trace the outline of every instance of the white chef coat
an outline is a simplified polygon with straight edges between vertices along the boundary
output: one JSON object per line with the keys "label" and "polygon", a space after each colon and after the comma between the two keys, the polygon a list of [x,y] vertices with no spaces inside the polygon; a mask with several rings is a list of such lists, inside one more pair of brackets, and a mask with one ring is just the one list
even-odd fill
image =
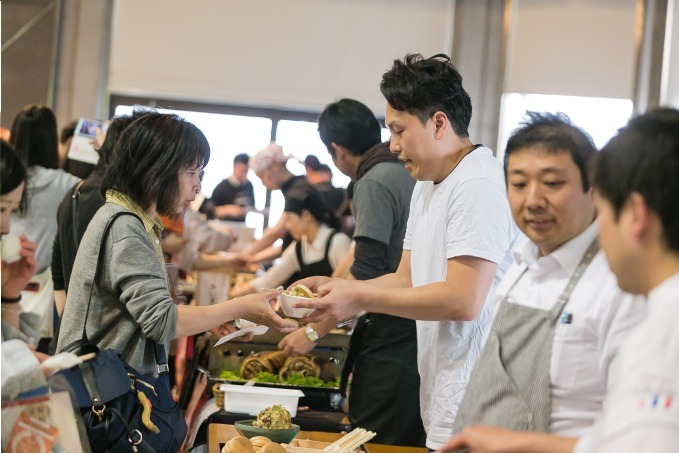
{"label": "white chef coat", "polygon": [[604,412],[590,434],[581,438],[575,449],[576,453],[595,452],[629,453],[634,452],[655,453],[679,451],[679,331],[677,324],[679,317],[679,274],[675,274],[655,288],[648,294],[648,315],[622,346],[619,356],[619,364],[613,377],[611,388],[604,403]]}
{"label": "white chef coat", "polygon": [[[619,347],[645,315],[644,298],[626,293],[619,289],[615,276],[610,270],[604,254],[600,251],[594,258],[575,287],[556,327],[551,356],[550,377],[552,402],[551,431],[560,435],[578,437],[594,424],[596,417],[601,411],[609,380],[609,374],[614,368]],[[515,261],[498,287],[493,299],[493,312],[495,316],[503,298],[522,272],[527,269],[509,295],[508,302],[547,311],[551,309],[567,285],[570,278],[589,245],[597,235],[597,228],[595,222],[584,231],[549,255],[540,258],[536,245],[529,241],[517,247],[514,252]]]}
{"label": "white chef coat", "polygon": [[481,147],[468,154],[439,185],[429,181],[418,181],[413,192],[403,249],[411,251],[411,274],[413,287],[445,281],[449,259],[461,256],[472,256],[495,262],[498,267],[483,309],[475,321],[417,321],[418,368],[421,378],[420,393],[421,415],[427,435],[427,447],[436,449],[449,440],[452,435],[453,422],[475,362],[478,358],[486,340],[491,319],[491,298],[493,291],[512,261],[510,250],[517,235],[517,229],[509,210],[502,167],[489,148]]}
{"label": "white chef coat", "polygon": [[[274,288],[285,283],[290,277],[300,270],[300,264],[298,261],[296,253],[296,241],[293,241],[286,249],[281,256],[280,260],[263,275],[253,279],[249,282],[255,289],[268,288]],[[302,238],[302,258],[305,264],[309,264],[322,260],[325,254],[325,250],[329,237],[333,230],[322,223],[313,242],[309,243],[305,237]],[[344,257],[350,248],[351,240],[345,233],[338,232],[332,239],[331,245],[328,253],[328,257],[331,267],[334,269]]]}

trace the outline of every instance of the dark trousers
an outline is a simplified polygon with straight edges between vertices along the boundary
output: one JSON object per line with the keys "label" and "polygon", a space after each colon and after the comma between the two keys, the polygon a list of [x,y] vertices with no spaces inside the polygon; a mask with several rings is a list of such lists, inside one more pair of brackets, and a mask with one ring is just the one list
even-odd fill
{"label": "dark trousers", "polygon": [[360,427],[378,433],[372,442],[381,444],[424,447],[426,436],[420,414],[419,394],[420,382],[417,366],[417,346],[415,321],[388,315],[368,314],[362,334],[362,341],[353,366],[353,374],[349,394],[349,418],[353,427]]}

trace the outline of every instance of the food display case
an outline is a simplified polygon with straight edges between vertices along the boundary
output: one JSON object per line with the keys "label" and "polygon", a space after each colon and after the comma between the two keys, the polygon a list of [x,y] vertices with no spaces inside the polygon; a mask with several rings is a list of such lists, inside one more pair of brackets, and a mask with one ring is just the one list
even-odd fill
{"label": "food display case", "polygon": [[[300,408],[292,422],[299,425],[306,430],[333,432],[343,432],[352,428],[342,409],[343,398],[340,393],[338,384],[348,351],[350,335],[347,331],[337,329],[320,339],[317,346],[310,354],[324,361],[331,361],[335,363],[335,381],[322,387],[289,384],[283,383],[254,382],[256,386],[303,391],[304,396],[299,399]],[[236,338],[221,345],[210,349],[208,365],[210,379],[209,388],[222,383],[243,385],[248,381],[241,379],[228,379],[219,377],[223,371],[238,371],[245,359],[255,354],[271,351],[278,351],[278,344],[284,336],[271,328],[266,334],[257,336],[247,343]],[[228,412],[223,409],[209,417],[209,423],[223,423],[232,424],[239,420],[253,418],[248,414]],[[277,404],[273,399],[270,404]]]}
{"label": "food display case", "polygon": [[[350,336],[346,331],[337,329],[320,339],[315,349],[311,351],[310,355],[315,356],[321,362],[333,364],[333,382],[327,382],[322,386],[310,386],[284,383],[256,382],[255,385],[302,390],[305,395],[300,401],[300,406],[306,406],[313,410],[328,410],[339,409],[341,398],[338,385],[339,379],[347,354]],[[248,379],[219,378],[223,371],[237,372],[245,360],[249,357],[269,351],[278,351],[278,344],[284,336],[271,328],[266,334],[254,337],[251,341],[245,342],[236,338],[212,349],[209,358],[209,369],[211,378],[215,382],[223,382],[231,384],[244,384]]]}

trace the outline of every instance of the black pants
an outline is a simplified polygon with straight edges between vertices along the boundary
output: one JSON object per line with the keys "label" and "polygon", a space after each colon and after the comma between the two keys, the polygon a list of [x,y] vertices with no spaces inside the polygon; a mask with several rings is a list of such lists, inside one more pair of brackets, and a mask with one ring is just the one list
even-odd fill
{"label": "black pants", "polygon": [[420,414],[419,394],[420,382],[417,366],[417,346],[415,321],[388,315],[369,314],[363,333],[362,344],[355,361],[349,396],[349,418],[353,427],[360,427],[378,433],[372,442],[381,444],[424,447],[426,436]]}

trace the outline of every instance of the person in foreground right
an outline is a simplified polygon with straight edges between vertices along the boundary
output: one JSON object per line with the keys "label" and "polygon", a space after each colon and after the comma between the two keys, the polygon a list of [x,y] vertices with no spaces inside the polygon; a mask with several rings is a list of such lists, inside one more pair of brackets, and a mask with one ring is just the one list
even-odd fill
{"label": "person in foreground right", "polygon": [[679,393],[679,331],[675,326],[679,315],[679,212],[679,190],[679,110],[662,108],[633,119],[603,149],[594,168],[595,203],[599,214],[600,242],[621,288],[626,291],[646,295],[649,303],[649,314],[621,348],[619,367],[612,387],[604,402],[604,412],[591,436],[583,437],[575,452],[675,452],[679,446],[679,407],[674,397]]}
{"label": "person in foreground right", "polygon": [[539,451],[610,452],[622,453],[631,452],[659,453],[676,451],[679,441],[679,409],[674,397],[679,393],[679,332],[675,327],[679,306],[676,295],[679,291],[679,211],[677,207],[679,192],[679,110],[661,108],[633,119],[603,148],[595,161],[593,172],[594,199],[597,210],[600,244],[622,290],[647,296],[649,307],[648,316],[634,331],[620,349],[617,364],[604,404],[604,410],[593,428],[578,441],[574,448],[563,444],[563,438],[546,434],[535,434],[530,445],[525,444],[514,450],[511,443],[517,439],[508,432],[487,430],[471,430],[465,439],[458,436],[442,447],[440,451],[453,451],[466,446],[471,452],[508,451],[535,452]]}

